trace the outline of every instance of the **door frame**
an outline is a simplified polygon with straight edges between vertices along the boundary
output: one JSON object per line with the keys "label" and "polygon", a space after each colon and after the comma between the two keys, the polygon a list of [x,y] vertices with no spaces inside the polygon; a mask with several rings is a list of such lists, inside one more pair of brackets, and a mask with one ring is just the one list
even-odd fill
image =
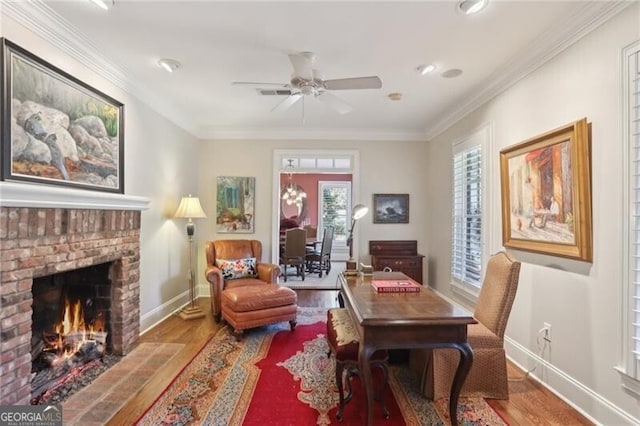
{"label": "door frame", "polygon": [[[349,159],[349,167],[294,167],[293,173],[338,173],[351,174],[351,206],[357,204],[360,196],[359,159],[359,150],[347,150],[299,149],[276,149],[273,153],[273,169],[272,200],[274,200],[274,213],[272,217],[272,256],[271,263],[279,264],[279,252],[278,248],[280,243],[279,233],[281,205],[280,200],[280,178],[281,174],[291,172],[291,168],[286,167],[286,159],[290,158],[303,159],[319,159],[324,160]],[[354,244],[354,258],[358,258],[358,244]],[[354,242],[357,242],[358,227],[355,229]]]}

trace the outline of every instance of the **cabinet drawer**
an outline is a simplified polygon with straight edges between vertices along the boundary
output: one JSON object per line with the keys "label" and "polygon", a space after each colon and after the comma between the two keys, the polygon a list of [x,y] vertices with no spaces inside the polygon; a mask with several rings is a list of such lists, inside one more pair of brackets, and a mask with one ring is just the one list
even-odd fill
{"label": "cabinet drawer", "polygon": [[421,258],[413,258],[409,259],[405,258],[376,258],[376,264],[382,268],[389,267],[395,270],[399,268],[416,268],[421,266],[422,260]]}

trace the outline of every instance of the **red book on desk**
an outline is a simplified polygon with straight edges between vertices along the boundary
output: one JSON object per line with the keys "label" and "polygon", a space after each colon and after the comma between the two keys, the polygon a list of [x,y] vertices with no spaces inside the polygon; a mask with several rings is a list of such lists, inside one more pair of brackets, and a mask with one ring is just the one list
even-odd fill
{"label": "red book on desk", "polygon": [[409,278],[404,279],[386,280],[372,280],[371,284],[375,288],[377,292],[419,292],[422,286],[418,283]]}

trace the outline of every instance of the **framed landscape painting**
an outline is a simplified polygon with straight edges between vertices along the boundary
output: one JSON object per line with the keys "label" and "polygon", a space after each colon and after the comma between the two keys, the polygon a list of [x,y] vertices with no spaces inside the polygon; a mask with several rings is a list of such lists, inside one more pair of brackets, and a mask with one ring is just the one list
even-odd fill
{"label": "framed landscape painting", "polygon": [[504,149],[500,153],[501,177],[503,245],[507,247],[587,261],[592,261],[591,181],[589,125],[585,118]]}
{"label": "framed landscape painting", "polygon": [[409,223],[409,194],[373,194],[373,223],[390,224]]}
{"label": "framed landscape painting", "polygon": [[235,177],[217,176],[216,230],[220,233],[253,233],[255,220],[254,214],[255,210],[255,177]]}
{"label": "framed landscape painting", "polygon": [[2,179],[57,185],[120,193],[124,193],[124,128],[124,117],[123,104],[100,92],[2,37],[0,41],[2,47],[1,66],[3,77],[1,93],[2,101],[2,120],[5,124],[2,133]]}

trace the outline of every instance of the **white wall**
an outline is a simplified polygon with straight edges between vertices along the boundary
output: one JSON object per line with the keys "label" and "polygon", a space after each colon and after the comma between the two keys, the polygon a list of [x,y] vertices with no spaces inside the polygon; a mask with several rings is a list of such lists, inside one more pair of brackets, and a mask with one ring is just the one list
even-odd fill
{"label": "white wall", "polygon": [[141,329],[144,330],[188,300],[186,234],[182,222],[171,218],[182,195],[191,192],[197,193],[198,140],[176,126],[131,95],[103,78],[99,73],[89,69],[3,14],[0,23],[0,35],[10,40],[91,86],[125,104],[124,136],[125,156],[125,194],[150,198],[150,208],[142,213],[141,227],[140,292]]}
{"label": "white wall", "polygon": [[619,375],[614,369],[618,362],[622,240],[620,220],[622,213],[621,56],[622,48],[640,37],[640,7],[635,4],[544,66],[437,137],[430,141],[427,187],[431,204],[428,228],[428,250],[431,261],[430,283],[440,292],[463,303],[450,289],[451,169],[451,143],[485,123],[489,123],[494,134],[490,151],[489,188],[490,192],[488,250],[492,253],[502,248],[500,204],[499,150],[586,116],[592,126],[593,264],[518,251],[512,253],[523,262],[518,291],[507,330],[509,356],[529,369],[533,365],[531,354],[537,354],[536,336],[545,321],[553,326],[553,343],[544,357],[552,366],[545,369],[539,366],[534,373],[596,420],[606,425],[640,423],[638,399],[622,389]]}
{"label": "white wall", "polygon": [[[426,179],[427,145],[423,142],[337,141],[273,141],[269,140],[249,141],[204,141],[200,153],[200,199],[209,218],[198,222],[198,251],[200,290],[201,294],[209,294],[203,274],[205,266],[204,247],[205,241],[214,239],[243,238],[259,239],[263,244],[263,262],[271,259],[273,247],[271,247],[273,218],[277,213],[278,199],[274,199],[273,178],[273,152],[277,149],[358,150],[360,158],[360,184],[354,204],[362,203],[371,206],[374,193],[408,193],[410,197],[410,224],[373,224],[371,213],[357,223],[354,244],[361,260],[369,262],[368,241],[379,239],[405,239],[418,240],[418,251],[426,252],[426,224],[424,220],[429,204],[424,185]],[[255,234],[220,234],[215,232],[216,200],[216,176],[256,176]]]}

